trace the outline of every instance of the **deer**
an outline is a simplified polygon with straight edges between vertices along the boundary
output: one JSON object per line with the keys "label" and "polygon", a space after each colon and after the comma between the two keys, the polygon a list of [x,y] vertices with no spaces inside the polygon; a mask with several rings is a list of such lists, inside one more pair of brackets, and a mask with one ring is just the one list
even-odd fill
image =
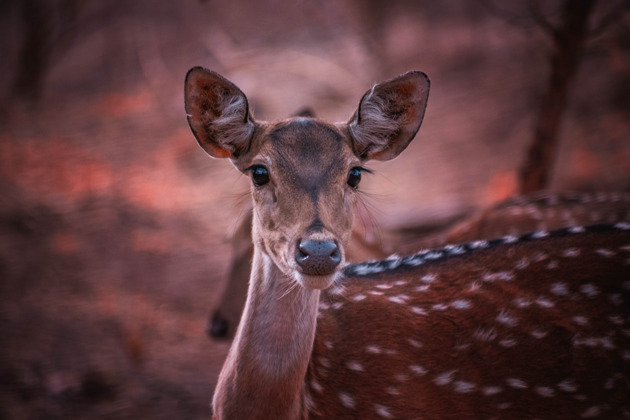
{"label": "deer", "polygon": [[346,262],[346,246],[350,237],[359,186],[369,160],[391,160],[400,154],[415,137],[424,117],[430,84],[427,74],[415,70],[373,86],[364,94],[349,122],[331,123],[310,117],[295,117],[275,122],[256,121],[244,93],[225,77],[199,66],[188,71],[185,82],[185,109],[190,127],[200,146],[212,157],[229,159],[238,170],[251,178],[253,258],[244,312],[215,388],[212,401],[213,419],[313,419],[350,418],[381,419],[554,418],[630,418],[630,224],[582,226],[447,246],[406,256],[353,264]]}
{"label": "deer", "polygon": [[[346,255],[347,262],[359,262],[371,259],[382,259],[392,254],[407,254],[423,249],[511,235],[518,236],[538,230],[553,230],[591,224],[630,222],[630,193],[617,191],[601,191],[597,192],[567,191],[553,192],[544,191],[511,197],[488,208],[482,209],[471,215],[460,216],[451,221],[436,225],[426,223],[384,230],[375,235],[367,235],[365,231],[358,228],[353,229]],[[251,235],[252,212],[249,207],[230,236],[232,251],[226,285],[217,305],[208,318],[206,332],[210,339],[217,340],[232,340],[246,300],[250,263],[253,253],[253,245]]]}
{"label": "deer", "polygon": [[[232,254],[229,266],[226,285],[217,305],[208,318],[206,330],[208,337],[214,340],[227,340],[232,339],[241,316],[247,294],[247,286],[250,275],[250,264],[253,254],[253,246],[251,234],[252,218],[252,209],[250,208],[243,214],[229,238]],[[361,227],[355,227],[352,231],[350,241],[346,250],[346,260],[356,262],[371,259],[378,259],[386,257],[393,252],[386,252],[386,246],[382,243],[380,235],[368,235]]]}

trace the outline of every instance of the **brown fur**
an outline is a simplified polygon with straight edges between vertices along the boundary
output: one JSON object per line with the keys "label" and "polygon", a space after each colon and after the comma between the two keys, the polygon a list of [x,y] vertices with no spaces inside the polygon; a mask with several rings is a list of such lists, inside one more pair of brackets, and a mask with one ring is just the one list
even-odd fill
{"label": "brown fur", "polygon": [[[629,263],[630,225],[622,223],[602,231],[570,230],[558,233],[539,232],[520,240],[510,237],[492,244],[484,241],[380,262],[346,265],[344,256],[351,230],[356,191],[348,176],[367,159],[392,159],[409,144],[422,121],[429,85],[423,73],[412,72],[376,86],[365,95],[350,124],[331,124],[311,118],[294,118],[274,124],[256,122],[249,116],[243,92],[217,74],[195,67],[186,78],[186,104],[190,125],[203,148],[214,157],[228,157],[244,174],[257,168],[265,175],[252,185],[254,254],[249,289],[243,317],[218,381],[213,401],[214,419],[387,418],[532,418],[621,417],[629,415],[628,372],[630,360]],[[334,246],[341,259],[315,275],[304,268],[301,245],[316,241]],[[221,134],[215,130],[217,122],[225,115],[239,115],[245,128],[232,127]],[[375,105],[365,114],[360,110],[366,101]],[[236,99],[203,92],[230,92]],[[380,124],[386,118],[396,123]]]}

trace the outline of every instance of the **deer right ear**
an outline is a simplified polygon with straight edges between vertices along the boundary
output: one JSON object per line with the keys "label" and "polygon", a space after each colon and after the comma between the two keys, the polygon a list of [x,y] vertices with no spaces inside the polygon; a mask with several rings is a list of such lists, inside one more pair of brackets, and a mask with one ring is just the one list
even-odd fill
{"label": "deer right ear", "polygon": [[248,150],[255,126],[254,122],[250,114],[247,99],[241,90],[235,85],[215,72],[199,67],[194,67],[187,74],[185,84],[185,108],[189,124],[198,142],[207,153],[216,158],[230,158],[235,159]]}
{"label": "deer right ear", "polygon": [[415,136],[423,120],[428,98],[430,83],[426,74],[419,71],[412,71],[388,81],[377,85],[363,95],[358,108],[348,124],[348,129],[352,137],[354,153],[360,158],[366,160],[374,159],[379,160],[388,160],[394,158],[404,150]]}

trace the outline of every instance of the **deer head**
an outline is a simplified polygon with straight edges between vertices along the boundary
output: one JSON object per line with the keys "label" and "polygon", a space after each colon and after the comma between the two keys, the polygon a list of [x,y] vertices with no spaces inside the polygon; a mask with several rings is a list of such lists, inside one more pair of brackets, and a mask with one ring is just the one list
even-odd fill
{"label": "deer head", "polygon": [[247,98],[240,89],[217,73],[196,66],[187,73],[185,85],[185,105],[189,124],[198,142],[207,153],[216,158],[229,158],[237,169],[251,177],[251,192],[254,205],[253,242],[286,276],[308,289],[325,289],[332,284],[345,260],[345,247],[351,234],[356,194],[366,160],[391,160],[404,150],[414,137],[422,122],[429,94],[429,80],[423,72],[414,71],[375,86],[364,94],[349,122],[332,124],[310,117],[294,117],[275,123],[255,121],[251,114]]}

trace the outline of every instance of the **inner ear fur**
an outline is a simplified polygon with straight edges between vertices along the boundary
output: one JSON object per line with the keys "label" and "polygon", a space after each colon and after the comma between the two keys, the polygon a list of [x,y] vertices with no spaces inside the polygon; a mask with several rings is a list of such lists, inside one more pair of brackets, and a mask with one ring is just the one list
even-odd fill
{"label": "inner ear fur", "polygon": [[376,85],[364,94],[357,109],[348,124],[348,129],[351,135],[355,154],[362,159],[388,160],[394,158],[404,150],[415,136],[423,120],[428,98],[430,83],[428,76],[424,73],[419,71],[412,71],[393,79]]}
{"label": "inner ear fur", "polygon": [[231,82],[214,72],[201,67],[193,67],[187,74],[185,82],[185,108],[189,125],[198,142],[207,153],[216,158],[237,158],[249,149],[251,139],[255,129],[255,124],[250,114],[247,98],[239,88]]}

